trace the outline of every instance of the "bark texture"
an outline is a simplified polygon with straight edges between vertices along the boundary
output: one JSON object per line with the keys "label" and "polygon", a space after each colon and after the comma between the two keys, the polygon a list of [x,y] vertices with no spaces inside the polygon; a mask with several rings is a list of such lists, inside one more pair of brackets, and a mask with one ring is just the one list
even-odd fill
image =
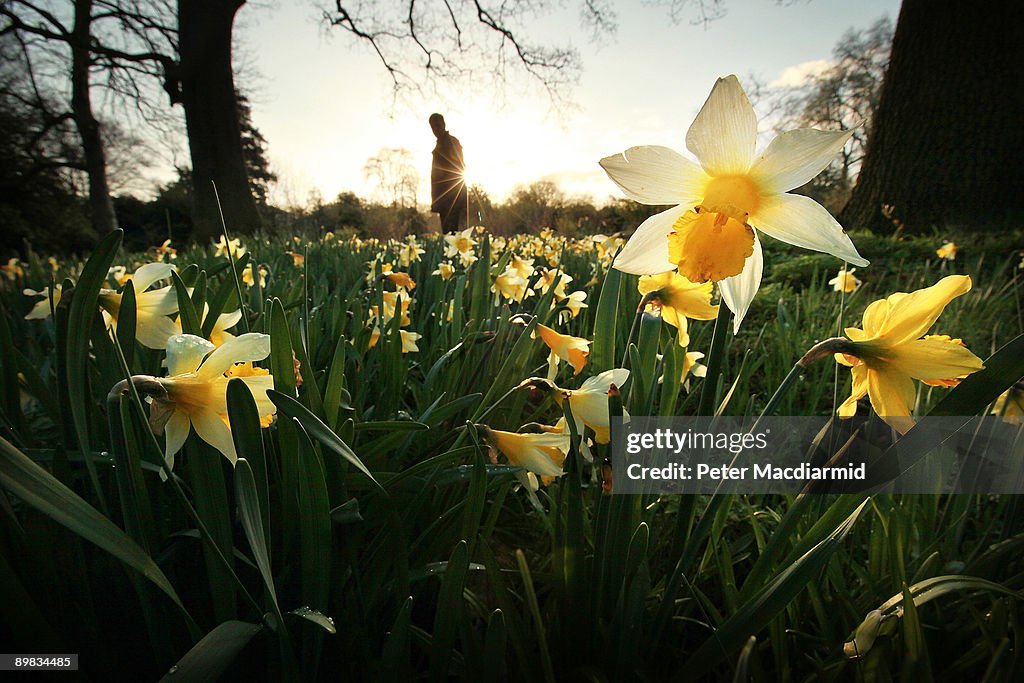
{"label": "bark texture", "polygon": [[1022,155],[1024,138],[1021,66],[1024,62],[1020,30],[1023,6],[1013,0],[992,0],[975,4],[951,0],[903,0],[894,36],[892,51],[867,152],[856,187],[839,220],[848,228],[866,227],[880,231],[928,232],[935,227],[962,226],[973,229],[990,229],[1021,223],[1024,218],[1024,191]]}
{"label": "bark texture", "polygon": [[221,234],[221,226],[214,183],[228,228],[232,233],[251,233],[259,226],[260,217],[249,187],[243,154],[231,60],[233,19],[245,0],[179,0],[180,100],[184,108],[191,156],[194,188],[194,238],[204,239]]}
{"label": "bark texture", "polygon": [[71,73],[71,101],[73,118],[82,143],[85,170],[88,178],[89,207],[93,226],[97,234],[103,235],[117,227],[116,216],[109,189],[106,159],[100,125],[93,113],[90,94],[90,88],[92,0],[74,0],[74,22],[69,42],[72,60]]}

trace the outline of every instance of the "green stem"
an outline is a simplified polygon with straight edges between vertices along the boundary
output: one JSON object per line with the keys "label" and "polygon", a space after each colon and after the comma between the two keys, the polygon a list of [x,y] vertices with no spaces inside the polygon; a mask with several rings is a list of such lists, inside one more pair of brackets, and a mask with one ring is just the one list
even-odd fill
{"label": "green stem", "polygon": [[657,292],[650,292],[642,297],[638,305],[624,349],[622,360],[619,367],[626,368],[629,354],[629,347],[635,337],[636,337],[644,311],[648,303],[657,297]]}

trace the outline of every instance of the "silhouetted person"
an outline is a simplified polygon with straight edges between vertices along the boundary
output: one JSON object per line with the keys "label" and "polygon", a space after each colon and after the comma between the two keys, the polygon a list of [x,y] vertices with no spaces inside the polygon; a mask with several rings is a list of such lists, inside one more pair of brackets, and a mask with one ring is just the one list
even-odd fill
{"label": "silhouetted person", "polygon": [[459,230],[464,221],[468,219],[468,194],[464,177],[465,166],[462,147],[458,139],[448,132],[442,115],[435,113],[429,117],[429,123],[437,141],[433,154],[431,174],[432,211],[440,215],[442,232],[450,232]]}

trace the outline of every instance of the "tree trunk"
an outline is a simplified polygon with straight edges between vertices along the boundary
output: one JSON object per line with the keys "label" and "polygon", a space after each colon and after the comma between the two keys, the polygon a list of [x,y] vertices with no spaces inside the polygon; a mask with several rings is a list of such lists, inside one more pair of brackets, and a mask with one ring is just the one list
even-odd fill
{"label": "tree trunk", "polygon": [[243,155],[231,61],[233,18],[245,0],[180,0],[178,7],[181,101],[185,109],[187,132],[191,154],[194,191],[194,239],[206,239],[222,233],[217,196],[228,228],[234,233],[251,233],[258,227],[260,219],[255,202],[250,192]]}
{"label": "tree trunk", "polygon": [[839,219],[847,228],[868,228],[888,232],[901,228],[914,233],[958,225],[973,230],[1019,225],[1024,216],[1024,188],[1021,153],[1024,148],[1024,128],[1019,120],[1024,107],[1020,69],[1024,62],[1020,38],[1021,6],[1014,0],[992,0],[970,4],[957,0],[903,0],[894,36],[891,55],[859,180]]}
{"label": "tree trunk", "polygon": [[71,81],[72,91],[71,99],[73,118],[81,139],[89,188],[89,203],[93,227],[99,235],[103,235],[117,227],[116,216],[109,189],[104,146],[100,126],[93,113],[91,104],[89,71],[91,63],[90,51],[92,11],[93,0],[75,0],[74,23],[69,43],[72,57]]}

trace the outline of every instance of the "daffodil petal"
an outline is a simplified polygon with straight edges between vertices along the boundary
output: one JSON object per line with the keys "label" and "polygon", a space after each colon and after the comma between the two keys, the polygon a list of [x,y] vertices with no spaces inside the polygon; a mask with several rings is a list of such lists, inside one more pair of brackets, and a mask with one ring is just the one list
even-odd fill
{"label": "daffodil petal", "polygon": [[810,198],[791,194],[761,196],[761,202],[754,214],[749,217],[750,224],[767,234],[789,244],[830,254],[856,266],[866,266],[869,262],[860,256],[849,237],[840,225],[826,209]]}
{"label": "daffodil petal", "polygon": [[889,365],[910,377],[921,380],[931,380],[952,379],[981,370],[984,362],[965,347],[954,342],[936,339],[919,339],[902,344],[894,348],[888,361]]}
{"label": "daffodil petal", "polygon": [[174,458],[175,454],[180,451],[186,440],[190,431],[190,422],[188,417],[184,412],[175,410],[164,426],[165,446],[165,458],[169,468],[173,468]]}
{"label": "daffodil petal", "polygon": [[740,274],[727,278],[719,282],[719,286],[722,299],[733,314],[734,333],[738,332],[739,328],[760,285],[763,269],[763,254],[760,242],[755,236],[753,252],[746,260],[743,270]]}
{"label": "daffodil petal", "polygon": [[910,377],[899,372],[889,372],[869,370],[867,374],[868,393],[871,404],[878,416],[900,433],[904,433],[910,429],[914,423],[910,417],[912,405],[915,399],[915,390],[913,381]]}
{"label": "daffodil petal", "polygon": [[212,411],[204,410],[196,413],[191,416],[192,425],[199,437],[219,451],[234,465],[237,459],[236,453],[231,433],[229,428],[220,415]]}
{"label": "daffodil petal", "polygon": [[837,410],[837,414],[842,418],[848,418],[852,417],[856,414],[857,402],[868,393],[868,370],[865,365],[851,367],[852,384],[851,395],[841,404]]}
{"label": "daffodil petal", "polygon": [[240,378],[247,386],[250,390],[255,401],[258,413],[261,417],[275,414],[277,409],[275,404],[269,398],[267,391],[274,388],[274,379],[272,375],[260,375],[256,376],[249,376]]}
{"label": "daffodil petal", "polygon": [[659,205],[692,205],[699,202],[709,178],[697,164],[667,146],[634,146],[621,153],[603,158],[599,163],[609,177],[630,199],[644,204]]}
{"label": "daffodil petal", "polygon": [[157,262],[143,265],[136,270],[132,277],[133,286],[137,294],[145,292],[154,282],[171,277],[171,271],[176,271],[176,267],[171,264]]}
{"label": "daffodil petal", "polygon": [[889,310],[881,335],[889,346],[900,344],[920,338],[928,331],[951,301],[971,289],[972,284],[970,276],[952,275],[944,278],[934,285],[914,292],[897,297],[893,295],[888,298]]}
{"label": "daffodil petal", "polygon": [[155,290],[140,292],[136,288],[136,307],[138,311],[145,310],[153,314],[164,315],[170,315],[178,312],[178,300],[176,290],[172,287],[168,286]]}
{"label": "daffodil petal", "polygon": [[628,379],[630,375],[630,370],[622,368],[615,368],[601,373],[586,380],[581,387],[580,391],[594,392],[606,395],[608,390],[612,384],[621,389]]}
{"label": "daffodil petal", "polygon": [[145,347],[156,350],[165,349],[170,338],[179,335],[180,329],[173,320],[163,315],[154,315],[139,311],[136,323],[136,340]]}
{"label": "daffodil petal", "polygon": [[208,341],[195,335],[187,334],[174,334],[166,340],[165,346],[166,352],[166,361],[169,376],[179,375],[196,371],[205,356],[215,349],[214,345]]}
{"label": "daffodil petal", "polygon": [[246,333],[230,339],[214,350],[198,370],[199,378],[208,381],[224,374],[234,363],[263,360],[270,354],[270,337],[264,334],[256,333]]}
{"label": "daffodil petal", "polygon": [[745,174],[749,170],[754,159],[757,135],[757,119],[751,104],[735,76],[731,75],[717,81],[705,103],[687,132],[686,146],[698,159],[705,172],[713,176]]}
{"label": "daffodil petal", "polygon": [[677,266],[669,261],[668,236],[677,220],[689,209],[685,206],[681,205],[649,217],[637,228],[615,260],[614,267],[623,272],[640,275],[656,274],[674,270]]}
{"label": "daffodil petal", "polygon": [[807,128],[784,132],[774,139],[751,167],[749,175],[763,194],[775,194],[787,192],[804,184],[819,174],[835,157],[852,135],[852,131],[827,131]]}
{"label": "daffodil petal", "polygon": [[215,327],[221,330],[227,330],[239,323],[242,317],[242,312],[240,308],[232,312],[221,314],[218,318]]}

